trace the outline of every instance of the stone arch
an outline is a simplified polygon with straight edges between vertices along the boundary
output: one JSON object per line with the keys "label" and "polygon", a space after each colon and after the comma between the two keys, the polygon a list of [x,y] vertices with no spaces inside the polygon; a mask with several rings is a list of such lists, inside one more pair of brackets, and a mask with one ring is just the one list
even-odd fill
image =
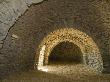
{"label": "stone arch", "polygon": [[87,35],[87,34],[76,29],[70,28],[61,28],[63,29],[59,29],[52,32],[44,38],[40,45],[39,46],[40,51],[39,51],[40,53],[38,62],[37,66],[38,64],[38,68],[40,66],[47,65],[48,63],[48,58],[52,50],[55,46],[61,42],[66,41],[67,41],[71,42],[75,44],[80,48],[82,53],[83,53],[83,61],[85,65],[87,65],[92,68],[99,72],[102,72],[103,68],[103,63],[101,55],[97,45],[96,44],[91,37]]}

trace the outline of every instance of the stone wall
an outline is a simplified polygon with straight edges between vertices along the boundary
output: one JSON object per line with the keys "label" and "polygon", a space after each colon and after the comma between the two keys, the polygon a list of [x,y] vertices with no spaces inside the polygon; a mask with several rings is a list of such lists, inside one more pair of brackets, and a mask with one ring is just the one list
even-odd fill
{"label": "stone wall", "polygon": [[[0,49],[4,48],[3,47],[4,40],[5,40],[8,33],[11,27],[13,26],[20,16],[24,14],[27,9],[28,9],[31,4],[36,3],[42,2],[44,0],[0,0]],[[2,55],[3,55],[1,51],[0,53],[0,75],[3,75],[1,74],[3,71],[3,69],[7,72],[4,67],[3,64],[4,61],[7,61],[3,59]]]}
{"label": "stone wall", "polygon": [[[1,18],[4,20],[1,20],[0,25],[0,46],[2,46],[0,52],[0,73],[2,76],[4,72],[6,73],[10,71],[11,70],[28,69],[28,68],[33,66],[33,62],[35,62],[35,54],[40,52],[36,52],[36,50],[40,48],[38,47],[44,38],[49,34],[57,29],[66,28],[66,27],[80,30],[80,31],[85,33],[92,38],[97,45],[103,60],[103,64],[104,72],[109,73],[110,71],[110,22],[110,4],[109,0],[47,0],[43,3],[38,5],[34,5],[29,8],[27,7],[33,2],[29,0],[21,1],[22,0],[16,1],[12,0],[8,1],[1,1],[0,5],[1,4],[2,4],[0,7],[3,6],[0,10],[4,12],[0,12],[1,15],[0,20]],[[19,19],[14,25],[14,23],[17,19],[21,14],[23,14]],[[25,14],[24,13],[26,9],[28,10]],[[11,3],[17,3],[16,5]],[[21,3],[25,5],[21,6]],[[9,27],[11,27],[10,30],[9,29],[8,31]],[[24,12],[23,13],[18,13],[20,12]],[[10,9],[6,9],[8,8],[10,8]],[[10,11],[8,12],[5,11]],[[12,13],[9,12],[14,12]],[[1,21],[6,21],[4,22]]]}
{"label": "stone wall", "polygon": [[18,18],[20,16],[23,14],[24,14],[24,13],[32,3],[38,3],[44,0],[0,0],[0,50],[2,47],[3,41],[5,38],[9,30],[9,29],[15,22]]}
{"label": "stone wall", "polygon": [[[85,33],[78,30],[74,29],[74,27],[70,28],[64,27],[66,28],[56,30],[52,32],[45,37],[39,46],[40,50],[40,51],[38,49],[36,57],[39,55],[39,59],[40,59],[38,62],[38,67],[42,66],[43,65],[47,65],[49,61],[49,57],[54,47],[61,43],[62,42],[67,41],[72,43],[78,46],[80,49],[82,53],[82,58],[83,64],[87,65],[92,68],[96,71],[98,72],[102,72],[103,70],[103,61],[101,55],[101,54],[97,45],[90,36],[89,36]],[[38,53],[41,52],[44,45],[45,47],[45,49],[43,49],[45,51],[42,53]],[[37,57],[36,60],[38,60]],[[44,61],[41,61],[42,60]]]}

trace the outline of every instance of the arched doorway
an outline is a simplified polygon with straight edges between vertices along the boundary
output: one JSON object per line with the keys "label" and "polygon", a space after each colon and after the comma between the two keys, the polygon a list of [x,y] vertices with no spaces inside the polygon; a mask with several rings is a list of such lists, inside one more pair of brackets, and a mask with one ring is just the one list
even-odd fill
{"label": "arched doorway", "polygon": [[92,38],[85,33],[80,31],[76,29],[70,28],[62,28],[64,29],[59,29],[54,31],[47,35],[47,37],[45,37],[39,46],[39,49],[37,51],[37,55],[39,55],[39,57],[38,59],[36,55],[36,60],[39,60],[35,62],[35,65],[37,65],[37,69],[38,68],[44,65],[48,65],[49,63],[49,57],[51,53],[52,51],[53,53],[52,49],[53,51],[55,47],[56,46],[61,43],[63,42],[67,42],[67,41],[72,43],[76,45],[78,46],[76,47],[79,47],[82,54],[82,57],[83,63],[96,71],[101,72],[103,71],[103,62],[99,49],[97,45]]}
{"label": "arched doorway", "polygon": [[83,63],[83,57],[82,59],[83,56],[81,51],[79,47],[71,42],[68,41],[64,42],[66,41],[62,42],[55,46],[51,52],[49,56],[49,63],[47,64],[74,64],[72,63],[76,64],[80,64]]}

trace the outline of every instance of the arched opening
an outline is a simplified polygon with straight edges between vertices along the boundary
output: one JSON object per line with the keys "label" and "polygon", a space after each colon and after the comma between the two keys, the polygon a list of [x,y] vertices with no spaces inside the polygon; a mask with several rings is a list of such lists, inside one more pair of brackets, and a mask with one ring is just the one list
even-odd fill
{"label": "arched opening", "polygon": [[82,59],[83,61],[82,56],[82,54],[80,48],[78,46],[71,42],[67,41],[66,42],[62,42],[55,46],[51,52],[49,56],[49,64],[74,64],[72,63],[77,64],[79,64],[83,62]]}
{"label": "arched opening", "polygon": [[[43,66],[45,66],[52,63],[52,62],[55,63],[53,60],[58,61],[58,58],[63,64],[63,61],[70,62],[78,63],[82,63],[88,67],[90,67],[90,68],[99,72],[102,72],[103,68],[103,63],[101,55],[99,49],[97,45],[90,36],[87,35],[87,34],[76,29],[70,28],[61,28],[63,29],[59,29],[52,32],[44,38],[40,45],[39,46],[39,50],[37,50],[39,57],[36,56],[36,60],[39,59],[39,60],[35,62],[35,66],[36,65],[38,69]],[[73,48],[69,49],[65,49],[68,48],[68,46],[72,46],[73,44]],[[73,53],[72,58],[69,54],[70,54]],[[68,52],[68,54],[67,54],[64,52]],[[59,55],[60,56],[62,57],[60,59]],[[64,56],[65,54],[67,56]],[[63,55],[64,57],[62,58]],[[61,50],[60,48],[61,46]],[[69,51],[70,50],[72,51]]]}

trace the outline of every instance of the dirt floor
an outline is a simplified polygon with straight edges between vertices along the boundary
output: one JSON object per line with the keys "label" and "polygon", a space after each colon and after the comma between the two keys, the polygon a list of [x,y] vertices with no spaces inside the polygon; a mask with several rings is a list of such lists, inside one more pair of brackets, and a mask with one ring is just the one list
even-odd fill
{"label": "dirt floor", "polygon": [[52,64],[47,66],[41,67],[40,66],[39,71],[35,70],[37,71],[33,70],[33,71],[31,70],[27,72],[17,73],[16,75],[16,73],[8,77],[7,79],[3,80],[3,82],[110,82],[110,75],[100,74],[94,71],[88,67],[84,65],[80,64]]}

